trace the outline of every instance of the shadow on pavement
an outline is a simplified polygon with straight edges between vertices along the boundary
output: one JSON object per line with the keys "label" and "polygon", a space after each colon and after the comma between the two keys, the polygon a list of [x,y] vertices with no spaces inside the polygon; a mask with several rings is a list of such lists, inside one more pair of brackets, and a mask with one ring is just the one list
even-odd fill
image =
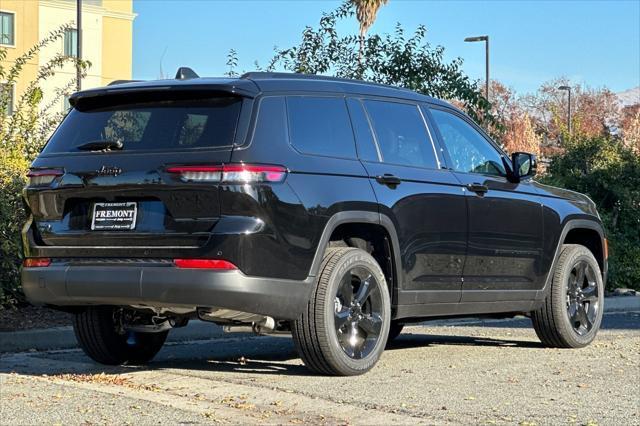
{"label": "shadow on pavement", "polygon": [[[55,351],[16,355],[20,361],[10,362],[11,355],[6,357],[0,363],[0,372],[28,375],[89,374],[120,374],[141,371],[182,370],[194,372],[205,371],[209,373],[232,373],[273,375],[317,376],[302,365],[288,362],[298,358],[292,340],[285,337],[252,337],[240,339],[223,339],[201,342],[169,344],[160,352],[154,361],[145,366],[105,366],[94,363],[80,351],[76,350]],[[424,348],[443,345],[488,346],[522,348],[542,348],[540,343],[522,340],[510,340],[463,336],[411,334],[407,332],[389,344],[386,350],[391,351],[415,348]]]}
{"label": "shadow on pavement", "polygon": [[406,349],[410,348],[446,345],[457,346],[479,346],[502,347],[525,348],[543,348],[542,344],[538,342],[525,340],[516,340],[496,339],[485,337],[459,336],[443,335],[434,335],[412,334],[408,331],[400,336],[395,340],[387,345],[386,350]]}
{"label": "shadow on pavement", "polygon": [[[516,317],[516,318],[505,320],[488,319],[464,320],[457,321],[453,320],[448,324],[458,327],[480,327],[524,329],[533,327],[530,319],[523,317]],[[605,312],[602,324],[600,329],[607,330],[640,330],[640,313],[634,312]],[[438,325],[448,326],[447,321],[439,321]],[[424,326],[430,326],[430,322],[425,322]]]}
{"label": "shadow on pavement", "polygon": [[[317,376],[299,363],[293,364],[289,361],[298,359],[292,339],[285,337],[261,336],[259,337],[242,337],[166,344],[153,362],[145,366],[130,366],[110,367],[94,363],[79,350],[65,350],[4,355],[0,360],[0,372],[28,375],[85,374],[105,373],[110,374],[128,373],[142,371],[181,370],[195,375],[199,371],[211,373],[251,373],[261,375],[280,375]],[[428,334],[414,333],[409,329],[386,347],[388,351],[446,346],[506,347],[514,350],[544,348],[538,341],[486,337],[482,336],[461,336],[442,334]],[[459,330],[464,327],[510,328],[531,328],[531,321],[525,317],[509,321],[485,320],[462,323],[454,320],[450,323]],[[640,330],[640,314],[607,314],[604,320],[603,328],[616,330],[625,329]],[[436,327],[448,327],[446,322],[440,321],[436,323],[426,323],[425,327],[432,330]]]}

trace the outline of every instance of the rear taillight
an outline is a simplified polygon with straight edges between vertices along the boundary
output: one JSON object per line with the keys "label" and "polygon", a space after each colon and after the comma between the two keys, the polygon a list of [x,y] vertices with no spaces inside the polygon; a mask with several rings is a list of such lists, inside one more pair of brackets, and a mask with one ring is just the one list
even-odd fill
{"label": "rear taillight", "polygon": [[51,258],[26,258],[23,262],[23,266],[26,267],[46,267],[50,266],[51,262]]}
{"label": "rear taillight", "polygon": [[237,268],[234,264],[225,260],[213,259],[174,259],[174,263],[176,267],[181,268],[205,269],[226,270],[236,270]]}
{"label": "rear taillight", "polygon": [[60,169],[33,169],[35,170],[30,170],[27,174],[30,180],[29,183],[30,186],[36,186],[49,185],[56,178],[63,175],[64,171]]}
{"label": "rear taillight", "polygon": [[276,183],[283,182],[287,174],[287,170],[284,166],[262,165],[232,164],[226,165],[215,165],[211,166],[203,165],[175,166],[167,168],[167,172],[180,175],[180,179],[185,182],[238,183]]}

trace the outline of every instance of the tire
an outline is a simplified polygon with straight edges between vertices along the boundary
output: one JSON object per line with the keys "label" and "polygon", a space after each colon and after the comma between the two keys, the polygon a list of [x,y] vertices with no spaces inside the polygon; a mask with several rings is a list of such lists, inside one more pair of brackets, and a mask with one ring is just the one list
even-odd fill
{"label": "tire", "polygon": [[299,354],[306,366],[317,373],[329,375],[349,376],[363,374],[375,366],[385,348],[390,325],[390,299],[386,281],[383,272],[373,257],[360,248],[328,248],[324,255],[316,284],[307,308],[298,320],[292,322],[292,335]]}
{"label": "tire", "polygon": [[151,360],[159,351],[165,342],[168,332],[150,333],[137,332],[117,333],[114,318],[114,307],[89,307],[82,312],[75,315],[73,321],[73,326],[77,341],[87,356],[99,363],[108,365],[133,364],[144,364]]}
{"label": "tire", "polygon": [[[601,324],[603,313],[604,289],[602,277],[599,266],[591,251],[582,245],[566,244],[561,247],[561,252],[554,270],[550,288],[541,307],[532,313],[532,321],[537,335],[545,346],[557,348],[580,348],[588,345],[593,341]],[[580,270],[584,271],[581,275]]]}
{"label": "tire", "polygon": [[396,321],[392,321],[391,323],[387,340],[387,345],[397,338],[401,333],[405,325]]}

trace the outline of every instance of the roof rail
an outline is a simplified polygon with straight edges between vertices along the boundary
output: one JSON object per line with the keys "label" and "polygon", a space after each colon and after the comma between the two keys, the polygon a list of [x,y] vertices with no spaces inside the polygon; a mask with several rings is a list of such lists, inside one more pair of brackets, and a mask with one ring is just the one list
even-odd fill
{"label": "roof rail", "polygon": [[240,76],[241,79],[251,79],[260,78],[264,79],[269,78],[302,79],[318,80],[335,81],[360,81],[351,79],[336,77],[322,75],[312,74],[297,73],[275,72],[270,72],[254,71],[252,72],[248,72]]}
{"label": "roof rail", "polygon": [[199,75],[189,67],[179,67],[177,71],[175,78],[175,79],[179,80],[183,80],[199,78]]}
{"label": "roof rail", "polygon": [[381,83],[367,81],[347,78],[312,74],[295,73],[273,72],[258,72],[248,72],[240,76],[241,79],[268,79],[272,78],[275,79],[279,78],[286,79],[293,79],[325,81],[329,81],[356,84],[360,84],[378,86],[400,90],[407,91],[411,91],[411,90],[403,87]]}
{"label": "roof rail", "polygon": [[116,85],[128,83],[140,82],[143,80],[115,80],[107,84],[107,86],[111,86]]}

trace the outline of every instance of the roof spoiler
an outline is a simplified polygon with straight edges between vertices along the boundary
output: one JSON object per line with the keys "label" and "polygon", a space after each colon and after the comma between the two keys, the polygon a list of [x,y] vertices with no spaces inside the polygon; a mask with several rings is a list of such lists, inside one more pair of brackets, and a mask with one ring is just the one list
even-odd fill
{"label": "roof spoiler", "polygon": [[129,83],[140,82],[143,80],[126,80],[122,79],[120,80],[115,80],[107,84],[107,86],[111,86],[116,85]]}

